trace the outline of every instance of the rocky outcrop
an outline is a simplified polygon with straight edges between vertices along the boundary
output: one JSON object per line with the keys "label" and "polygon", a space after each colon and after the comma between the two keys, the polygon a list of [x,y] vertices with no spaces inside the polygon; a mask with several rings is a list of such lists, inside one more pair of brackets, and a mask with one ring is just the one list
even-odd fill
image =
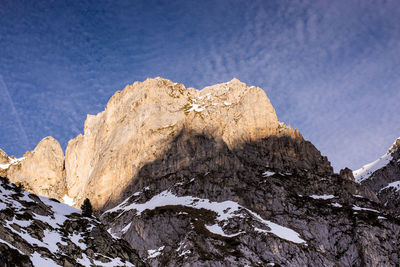
{"label": "rocky outcrop", "polygon": [[357,181],[374,192],[385,206],[396,212],[399,217],[400,215],[400,138],[398,138],[384,156],[354,172]]}
{"label": "rocky outcrop", "polygon": [[112,204],[101,213],[101,221],[110,227],[112,233],[128,241],[151,266],[268,266],[274,264],[278,266],[380,266],[395,266],[400,263],[400,259],[397,252],[400,248],[400,243],[397,237],[400,233],[400,221],[380,204],[374,193],[351,180],[332,173],[328,163],[311,144],[305,143],[296,138],[282,137],[267,137],[233,149],[222,141],[202,134],[193,135],[183,131],[170,145],[168,149],[161,157],[145,165],[123,195],[125,200],[116,206]]}
{"label": "rocky outcrop", "polygon": [[[270,136],[287,136],[304,141],[299,132],[294,130],[280,122],[276,116],[275,111],[263,90],[257,87],[249,87],[235,78],[230,82],[207,87],[200,91],[161,78],[157,78],[135,83],[128,86],[122,91],[115,94],[109,101],[105,110],[95,116],[89,115],[85,123],[84,135],[80,135],[69,142],[66,152],[65,164],[66,170],[66,181],[68,192],[79,203],[86,197],[90,198],[96,208],[100,208],[107,202],[115,202],[120,200],[123,191],[138,174],[139,170],[147,163],[156,160],[168,149],[170,143],[184,130],[192,136],[199,134],[204,134],[222,142],[230,149],[234,149],[253,141]],[[163,166],[168,169],[175,166]]]}
{"label": "rocky outcrop", "polygon": [[25,153],[23,159],[13,161],[9,165],[6,171],[6,175],[13,183],[22,184],[26,190],[42,196],[55,198],[60,200],[66,193],[65,179],[64,162],[64,153],[59,143],[53,137],[47,137],[40,141],[33,151],[29,151]]}
{"label": "rocky outcrop", "polygon": [[56,200],[37,196],[22,190],[22,188],[10,183],[4,178],[0,178],[0,266],[7,266],[136,266],[144,266],[143,262],[139,259],[136,252],[130,247],[128,243],[120,239],[114,238],[109,234],[101,223],[93,217],[83,217],[80,211],[61,203]]}

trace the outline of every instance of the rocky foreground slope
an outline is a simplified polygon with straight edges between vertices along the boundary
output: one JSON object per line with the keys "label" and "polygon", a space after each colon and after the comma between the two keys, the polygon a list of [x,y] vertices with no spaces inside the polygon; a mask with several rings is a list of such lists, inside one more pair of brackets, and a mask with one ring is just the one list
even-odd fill
{"label": "rocky foreground slope", "polygon": [[[93,202],[101,222],[108,232],[127,241],[143,262],[153,266],[400,266],[400,222],[394,210],[382,204],[372,189],[355,182],[352,172],[347,168],[335,175],[328,160],[297,131],[279,121],[271,104],[263,90],[257,87],[250,87],[236,79],[229,82],[208,87],[200,91],[160,78],[134,83],[112,97],[103,112],[86,119],[84,133],[69,142],[64,158],[56,140],[48,137],[22,159],[11,158],[4,154],[0,169],[3,174],[37,192],[60,199],[70,196],[78,207],[86,196]],[[36,159],[45,158],[39,173],[35,172]]]}
{"label": "rocky foreground slope", "polygon": [[136,253],[124,240],[114,238],[107,232],[99,221],[94,218],[82,217],[81,211],[61,203],[56,200],[34,195],[11,183],[5,178],[0,178],[0,266],[115,266],[143,266]]}
{"label": "rocky foreground slope", "polygon": [[398,138],[385,154],[377,160],[364,166],[358,170],[354,171],[354,175],[358,183],[360,183],[373,191],[384,205],[397,213],[400,218],[400,138]]}

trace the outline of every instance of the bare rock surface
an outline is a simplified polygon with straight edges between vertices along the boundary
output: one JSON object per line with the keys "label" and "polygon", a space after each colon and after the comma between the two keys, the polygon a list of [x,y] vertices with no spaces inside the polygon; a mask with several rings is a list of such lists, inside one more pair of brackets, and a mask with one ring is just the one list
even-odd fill
{"label": "bare rock surface", "polygon": [[121,203],[109,203],[100,214],[101,221],[109,227],[112,233],[128,241],[138,252],[140,256],[152,266],[368,266],[396,266],[400,263],[399,248],[400,221],[387,209],[381,205],[373,192],[342,175],[333,174],[329,164],[311,144],[288,136],[264,138],[232,149],[223,141],[202,134],[194,135],[182,131],[169,146],[168,150],[161,157],[145,165],[123,194],[125,200]]}
{"label": "bare rock surface", "polygon": [[95,116],[89,115],[85,123],[84,134],[70,141],[66,150],[65,166],[66,170],[66,183],[69,195],[75,198],[76,202],[80,203],[86,197],[90,198],[97,209],[109,201],[115,201],[120,199],[122,191],[130,183],[132,178],[137,176],[139,170],[147,163],[153,161],[163,154],[174,138],[184,129],[193,134],[204,133],[216,139],[220,139],[232,149],[245,143],[265,137],[287,135],[303,139],[301,135],[279,121],[276,116],[275,111],[263,90],[257,87],[249,87],[235,78],[230,82],[207,87],[200,91],[162,78],[156,78],[128,85],[124,90],[115,94],[109,101],[105,110]]}
{"label": "bare rock surface", "polygon": [[25,153],[23,158],[18,160],[11,160],[11,163],[7,169],[6,176],[14,183],[22,184],[24,188],[38,195],[60,199],[66,194],[64,163],[64,154],[59,142],[52,137],[47,137],[40,141],[33,151],[29,151]]}

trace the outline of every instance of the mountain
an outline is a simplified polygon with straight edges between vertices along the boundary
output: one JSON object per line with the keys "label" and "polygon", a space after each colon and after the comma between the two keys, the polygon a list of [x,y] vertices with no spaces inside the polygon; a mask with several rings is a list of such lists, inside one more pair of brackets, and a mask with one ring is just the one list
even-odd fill
{"label": "mountain", "polygon": [[365,186],[374,192],[384,205],[385,206],[395,211],[400,218],[400,136],[388,150],[387,153],[375,161],[362,167],[360,169],[353,172],[357,182]]}
{"label": "mountain", "polygon": [[68,202],[78,208],[86,197],[92,202],[99,220],[98,224],[114,236],[126,241],[131,248],[134,258],[151,266],[396,266],[400,264],[400,239],[400,220],[390,207],[382,205],[373,190],[354,181],[353,173],[346,168],[335,175],[328,159],[296,130],[280,122],[266,94],[261,88],[244,84],[237,79],[198,90],[161,78],[155,78],[129,85],[110,99],[104,111],[86,118],[84,133],[69,141],[64,157],[57,141],[51,138],[43,139],[32,152],[27,152],[21,160],[0,153],[0,172],[12,181],[23,185],[31,191]]}
{"label": "mountain", "polygon": [[0,266],[87,266],[91,265],[102,266],[139,266],[143,265],[136,252],[123,240],[111,236],[97,219],[82,216],[81,211],[61,203],[56,200],[38,196],[24,191],[21,186],[17,186],[11,183],[5,178],[0,178]]}

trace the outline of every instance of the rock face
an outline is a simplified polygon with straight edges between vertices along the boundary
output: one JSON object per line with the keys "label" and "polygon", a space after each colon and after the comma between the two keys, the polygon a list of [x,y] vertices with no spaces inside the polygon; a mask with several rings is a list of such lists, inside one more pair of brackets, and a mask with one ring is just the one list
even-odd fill
{"label": "rock face", "polygon": [[[140,256],[152,266],[268,266],[273,264],[281,266],[396,266],[400,263],[399,255],[400,243],[397,237],[400,233],[400,221],[380,204],[373,192],[349,179],[332,173],[329,166],[312,146],[296,138],[282,137],[267,137],[232,150],[228,145],[204,135],[193,135],[183,132],[171,144],[168,150],[156,160],[145,165],[123,195],[126,199],[114,208],[103,210],[100,219],[110,228],[112,233],[125,239],[138,251]],[[297,151],[309,151],[305,155]]]}
{"label": "rock face", "polygon": [[167,150],[170,143],[183,131],[193,136],[197,134],[204,134],[218,140],[233,149],[247,143],[269,136],[289,136],[303,140],[299,133],[286,126],[277,119],[275,111],[263,90],[257,87],[249,87],[235,78],[230,82],[207,87],[200,91],[161,78],[157,78],[135,83],[128,86],[121,92],[117,92],[109,101],[105,110],[95,116],[89,115],[85,123],[84,134],[70,141],[66,150],[65,166],[66,170],[66,181],[68,192],[80,204],[85,197],[89,197],[96,208],[102,207],[105,203],[118,201],[124,188],[130,184],[131,180],[137,176],[139,171],[144,165],[157,159]]}
{"label": "rock face", "polygon": [[7,266],[136,266],[144,266],[143,262],[139,259],[136,252],[123,240],[114,238],[105,230],[104,226],[93,217],[89,218],[82,216],[80,211],[52,199],[37,196],[27,192],[9,182],[4,178],[0,178],[0,266]]}
{"label": "rock face", "polygon": [[22,184],[24,188],[38,195],[60,199],[66,192],[65,180],[64,161],[64,153],[59,143],[53,137],[47,137],[40,141],[33,151],[29,151],[25,153],[23,158],[10,164],[5,175],[14,183]]}
{"label": "rock face", "polygon": [[354,172],[354,175],[357,181],[374,192],[385,206],[395,211],[400,217],[400,138],[398,138],[384,156]]}

